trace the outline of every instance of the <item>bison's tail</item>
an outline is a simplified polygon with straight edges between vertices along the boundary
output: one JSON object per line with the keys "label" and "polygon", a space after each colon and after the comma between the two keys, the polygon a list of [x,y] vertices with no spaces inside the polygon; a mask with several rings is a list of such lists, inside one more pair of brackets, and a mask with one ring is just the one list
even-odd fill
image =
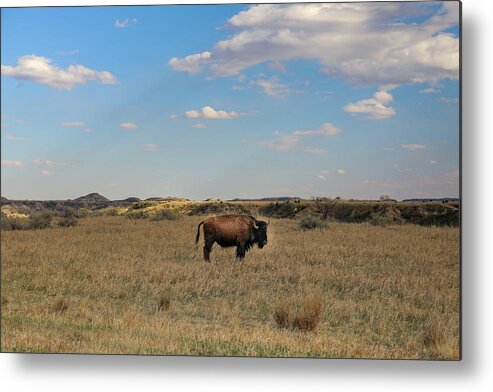
{"label": "bison's tail", "polygon": [[199,223],[197,230],[196,239],[195,238],[195,243],[198,244],[200,235],[200,226],[203,225],[204,222],[200,222],[202,223]]}

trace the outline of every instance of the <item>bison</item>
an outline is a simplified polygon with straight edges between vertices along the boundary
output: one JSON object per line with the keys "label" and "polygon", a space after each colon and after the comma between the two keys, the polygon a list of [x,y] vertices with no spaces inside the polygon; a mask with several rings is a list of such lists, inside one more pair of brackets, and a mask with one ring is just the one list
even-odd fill
{"label": "bison", "polygon": [[200,235],[200,226],[203,225],[204,239],[203,255],[206,262],[210,262],[210,254],[213,245],[216,241],[221,247],[229,247],[236,246],[236,258],[243,262],[246,252],[256,243],[259,248],[263,248],[267,243],[267,222],[256,220],[254,217],[245,215],[223,215],[209,218],[198,224],[196,239],[196,244],[198,243]]}

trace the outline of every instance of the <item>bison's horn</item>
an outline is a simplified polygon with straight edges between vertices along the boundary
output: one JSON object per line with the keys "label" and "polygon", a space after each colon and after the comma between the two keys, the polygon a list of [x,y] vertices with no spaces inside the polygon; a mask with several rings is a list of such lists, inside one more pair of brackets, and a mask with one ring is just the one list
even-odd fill
{"label": "bison's horn", "polygon": [[267,227],[268,226],[270,222],[270,217],[267,223]]}
{"label": "bison's horn", "polygon": [[257,229],[259,228],[258,222],[255,218],[254,223],[254,228]]}

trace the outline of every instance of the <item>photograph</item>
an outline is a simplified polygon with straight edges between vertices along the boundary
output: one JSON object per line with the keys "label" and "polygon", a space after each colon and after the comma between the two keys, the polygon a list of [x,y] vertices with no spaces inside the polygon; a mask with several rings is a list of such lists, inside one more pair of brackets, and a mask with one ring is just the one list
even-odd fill
{"label": "photograph", "polygon": [[458,361],[462,360],[461,207],[462,184],[461,1],[385,1],[381,2],[265,3],[1,7],[1,353],[111,354],[116,355],[409,360]]}

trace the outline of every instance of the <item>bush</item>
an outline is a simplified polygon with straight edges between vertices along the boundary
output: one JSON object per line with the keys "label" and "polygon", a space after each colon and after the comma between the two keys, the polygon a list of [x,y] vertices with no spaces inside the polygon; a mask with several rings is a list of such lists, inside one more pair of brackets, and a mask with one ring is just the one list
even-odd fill
{"label": "bush", "polygon": [[272,203],[266,206],[259,209],[259,213],[264,216],[270,217],[281,218],[293,218],[301,211],[307,206],[288,202],[281,203],[277,202],[276,203]]}
{"label": "bush", "polygon": [[171,303],[171,299],[169,293],[166,293],[160,298],[158,306],[158,311],[168,311],[170,308]]}
{"label": "bush", "polygon": [[274,311],[274,319],[276,323],[279,328],[290,329],[291,327],[291,312],[287,303],[280,303]]}
{"label": "bush", "polygon": [[297,312],[293,312],[289,307],[289,306],[285,301],[277,306],[274,312],[274,320],[279,328],[304,331],[313,331],[319,323],[322,315],[323,302],[320,295],[310,294],[302,299],[301,304]]}
{"label": "bush", "polygon": [[76,218],[82,218],[86,216],[87,216],[87,212],[76,208],[69,207],[65,207],[61,215],[63,217],[67,217],[72,216]]}
{"label": "bush", "polygon": [[373,212],[375,213],[371,213],[369,220],[369,223],[374,226],[385,226],[390,225],[395,223],[393,218],[392,216],[384,215],[377,213]]}
{"label": "bush", "polygon": [[64,227],[68,227],[75,226],[79,223],[78,222],[77,218],[73,215],[67,215],[69,216],[64,216],[58,223],[59,226]]}
{"label": "bush", "polygon": [[146,208],[151,206],[154,204],[151,202],[147,202],[143,201],[145,202],[138,202],[134,204],[133,204],[131,208],[134,210],[137,210]]}
{"label": "bush", "polygon": [[303,331],[312,331],[316,328],[320,321],[322,313],[322,300],[320,296],[312,295],[303,299],[302,306],[300,311],[293,319],[292,324],[292,328]]}
{"label": "bush", "polygon": [[53,304],[52,309],[55,313],[61,313],[65,312],[68,308],[68,301],[64,298],[63,298],[60,297],[56,298]]}
{"label": "bush", "polygon": [[208,215],[217,214],[217,215],[230,213],[231,214],[244,214],[251,215],[252,212],[246,207],[240,204],[234,203],[199,203],[191,207],[189,215],[193,216],[200,215]]}
{"label": "bush", "polygon": [[440,346],[444,344],[445,340],[442,329],[438,325],[434,324],[430,324],[425,327],[422,334],[422,342],[425,349],[438,350]]}
{"label": "bush", "polygon": [[145,219],[149,216],[143,211],[135,211],[133,212],[129,212],[126,217],[132,220],[139,219]]}
{"label": "bush", "polygon": [[161,210],[157,212],[151,217],[152,222],[153,221],[170,220],[176,220],[180,218],[179,214],[171,210]]}
{"label": "bush", "polygon": [[7,231],[18,230],[24,230],[28,229],[28,220],[25,218],[8,217],[6,214],[2,213],[1,218],[1,230]]}
{"label": "bush", "polygon": [[35,213],[31,215],[30,214],[28,222],[29,228],[30,229],[45,229],[51,226],[52,216],[52,214],[48,213]]}
{"label": "bush", "polygon": [[324,228],[327,226],[327,222],[318,217],[310,215],[306,215],[299,220],[298,225],[301,229],[306,230],[310,230],[319,228],[320,229]]}
{"label": "bush", "polygon": [[108,208],[110,209],[106,209],[104,213],[106,214],[104,215],[113,216],[118,216],[118,212],[117,208]]}

